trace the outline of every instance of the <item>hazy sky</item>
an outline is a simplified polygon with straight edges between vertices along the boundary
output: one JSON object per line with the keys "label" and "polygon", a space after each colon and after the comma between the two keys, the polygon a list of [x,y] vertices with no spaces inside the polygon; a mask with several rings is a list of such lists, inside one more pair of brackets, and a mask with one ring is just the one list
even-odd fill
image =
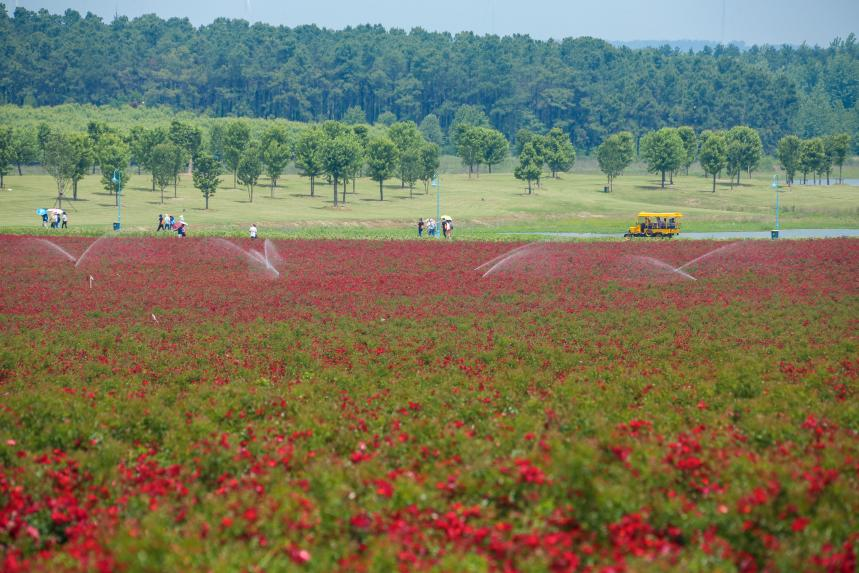
{"label": "hazy sky", "polygon": [[132,17],[152,12],[162,17],[187,17],[196,25],[209,23],[216,17],[240,18],[290,26],[313,23],[323,27],[339,29],[349,25],[376,23],[408,30],[417,25],[429,30],[456,32],[465,30],[503,35],[521,33],[541,39],[588,35],[610,40],[695,40],[738,41],[761,44],[803,43],[826,45],[836,36],[845,37],[851,32],[859,32],[859,0],[588,0],[300,0],[82,0],[70,1],[48,0],[2,0],[10,10],[16,5],[35,10],[43,8],[60,13],[71,7],[82,13],[90,11],[110,21],[115,13]]}

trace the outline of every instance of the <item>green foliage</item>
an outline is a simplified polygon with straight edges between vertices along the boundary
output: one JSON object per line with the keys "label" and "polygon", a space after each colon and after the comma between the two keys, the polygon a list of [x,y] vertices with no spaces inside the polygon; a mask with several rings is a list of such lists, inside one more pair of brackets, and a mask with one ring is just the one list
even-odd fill
{"label": "green foliage", "polygon": [[492,165],[500,163],[509,156],[509,144],[507,140],[501,132],[493,129],[487,129],[483,132],[482,153],[482,162],[487,165],[490,174],[492,171]]}
{"label": "green foliage", "polygon": [[285,169],[291,157],[292,153],[289,143],[271,139],[264,147],[262,154],[262,162],[264,166],[265,174],[270,178],[271,184],[271,196],[274,197],[274,189],[278,180]]}
{"label": "green foliage", "polygon": [[43,166],[47,173],[56,181],[58,197],[61,201],[69,184],[77,171],[79,162],[78,149],[71,137],[61,133],[52,133],[47,137],[43,154]]}
{"label": "green foliage", "polygon": [[328,127],[330,133],[334,133],[333,137],[326,135],[321,150],[321,161],[324,172],[333,180],[333,203],[335,207],[339,204],[337,192],[339,181],[345,179],[351,168],[362,153],[360,142],[352,130],[341,129],[332,122],[327,122],[323,126],[323,131]]}
{"label": "green foliage", "polygon": [[483,153],[485,138],[485,128],[471,126],[464,124],[460,124],[455,127],[451,139],[456,146],[456,150],[457,154],[461,159],[464,165],[469,167],[469,177],[477,170],[479,170],[479,166],[483,159],[484,151]]}
{"label": "green foliage", "polygon": [[799,163],[798,167],[803,175],[803,183],[806,182],[808,173],[816,174],[821,172],[825,159],[825,150],[823,140],[819,137],[815,137],[801,142],[800,149]]}
{"label": "green foliage", "polygon": [[576,153],[568,135],[559,128],[555,127],[550,130],[543,139],[543,143],[540,150],[540,153],[544,161],[551,171],[553,178],[557,177],[557,173],[569,171],[572,167],[575,161]]}
{"label": "green foliage", "polygon": [[796,173],[800,166],[801,148],[802,140],[795,135],[789,135],[780,139],[778,143],[776,155],[785,173],[788,185],[792,184]]}
{"label": "green foliage", "polygon": [[366,115],[360,106],[351,106],[345,112],[342,119],[343,123],[352,125],[361,124],[366,124],[367,120]]}
{"label": "green foliage", "polygon": [[850,135],[846,133],[841,133],[828,136],[824,138],[825,152],[828,158],[830,165],[838,166],[839,170],[839,181],[843,182],[841,175],[841,170],[846,159],[850,151],[851,141]]}
{"label": "green foliage", "polygon": [[153,179],[161,194],[161,203],[164,204],[164,190],[174,179],[178,172],[176,165],[176,156],[182,153],[180,149],[175,143],[169,142],[167,143],[160,143],[154,147],[149,155],[149,166]]}
{"label": "green foliage", "polygon": [[234,175],[234,185],[236,181],[239,163],[250,141],[250,127],[244,122],[240,120],[234,120],[227,124],[224,130],[222,143],[223,147],[223,161],[228,168]]}
{"label": "green foliage", "polygon": [[438,117],[434,114],[428,114],[423,119],[420,124],[419,128],[425,139],[429,142],[441,147],[444,145],[444,135]]}
{"label": "green foliage", "polygon": [[721,171],[725,168],[727,161],[727,146],[723,132],[704,132],[701,138],[702,142],[699,154],[700,163],[706,174],[711,175],[713,179],[713,186],[712,191],[715,192],[716,178]]}
{"label": "green foliage", "polygon": [[325,134],[320,126],[312,125],[305,128],[299,135],[295,150],[295,164],[303,176],[309,177],[311,186],[311,196],[315,196],[315,178],[323,173],[324,168],[323,157],[323,150],[325,139]]}
{"label": "green foliage", "polygon": [[399,152],[394,142],[388,136],[383,136],[372,139],[369,143],[367,149],[367,164],[368,174],[371,179],[379,183],[380,200],[384,200],[383,182],[394,175],[399,164]]}
{"label": "green foliage", "polygon": [[174,119],[170,124],[168,135],[169,140],[186,152],[187,157],[192,158],[196,157],[200,150],[202,143],[202,130],[197,126]]}
{"label": "green foliage", "polygon": [[13,161],[16,165],[18,170],[18,174],[22,175],[22,165],[31,164],[37,162],[39,158],[39,146],[36,129],[29,126],[18,126],[13,131]]}
{"label": "green foliage", "polygon": [[220,175],[220,163],[211,156],[207,154],[202,154],[196,159],[193,177],[194,186],[201,192],[205,199],[205,207],[208,211],[209,198],[214,196],[221,181],[218,176]]}
{"label": "green foliage", "polygon": [[682,166],[686,156],[686,151],[681,138],[676,129],[670,128],[663,128],[657,131],[648,133],[641,139],[641,155],[646,164],[648,171],[652,173],[661,173],[661,187],[665,189],[665,178],[667,172],[674,172]]}
{"label": "green foliage", "polygon": [[542,172],[542,160],[535,149],[533,143],[526,143],[519,155],[519,163],[514,172],[514,176],[518,179],[527,181],[528,187],[528,194],[532,194],[532,181],[538,181]]}
{"label": "green foliage", "polygon": [[0,125],[0,191],[2,191],[4,183],[4,176],[8,174],[15,156],[14,146],[13,129],[8,126]]}
{"label": "green foliage", "polygon": [[246,147],[239,161],[237,168],[237,181],[248,189],[249,202],[253,202],[253,192],[263,169],[262,163],[260,160],[260,151],[257,144],[253,142]]}
{"label": "green foliage", "polygon": [[763,155],[763,148],[758,132],[748,126],[734,126],[725,134],[727,149],[727,169],[730,176],[737,178],[738,184],[741,171],[747,172],[750,179],[752,172],[758,165]]}
{"label": "green foliage", "polygon": [[131,159],[131,152],[128,145],[118,136],[112,133],[106,135],[101,138],[98,145],[95,150],[95,157],[101,169],[101,183],[106,190],[113,192],[115,186],[112,180],[114,172],[118,170],[123,174],[120,181],[122,187],[126,187],[131,177],[128,167]]}
{"label": "green foliage", "polygon": [[609,190],[613,190],[613,184],[614,178],[622,174],[623,170],[627,168],[632,162],[634,158],[634,142],[633,135],[629,132],[621,132],[610,136],[598,147],[596,152],[597,158],[600,168],[607,176],[609,185]]}
{"label": "green foliage", "polygon": [[431,180],[437,176],[440,163],[440,150],[439,146],[433,143],[428,142],[420,147],[420,171],[419,178],[424,182],[425,192],[428,192],[428,187]]}
{"label": "green foliage", "polygon": [[696,134],[694,128],[687,126],[682,126],[677,128],[677,132],[683,142],[685,153],[685,158],[682,165],[685,169],[687,176],[690,165],[697,159],[699,142]]}

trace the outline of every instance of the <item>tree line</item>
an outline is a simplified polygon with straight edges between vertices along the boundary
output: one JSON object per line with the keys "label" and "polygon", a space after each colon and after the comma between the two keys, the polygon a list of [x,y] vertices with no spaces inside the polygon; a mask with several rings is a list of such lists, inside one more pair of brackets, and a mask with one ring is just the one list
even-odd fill
{"label": "tree line", "polygon": [[[207,131],[194,123],[175,119],[167,126],[147,127],[136,125],[123,132],[103,122],[90,121],[85,132],[67,133],[42,123],[35,126],[0,125],[0,189],[5,175],[15,168],[21,174],[23,165],[38,163],[56,180],[60,199],[68,187],[76,200],[78,183],[85,175],[100,173],[102,186],[113,195],[118,184],[125,188],[135,165],[138,175],[147,172],[153,192],[160,190],[162,204],[171,184],[175,198],[180,174],[191,169],[195,185],[202,191],[207,204],[222,182],[221,174],[232,175],[233,185],[246,188],[251,203],[262,176],[267,176],[272,198],[278,182],[290,163],[309,181],[310,196],[315,196],[317,180],[322,177],[332,186],[334,206],[347,202],[347,184],[365,176],[379,183],[379,200],[384,201],[384,181],[396,178],[413,196],[416,183],[422,181],[425,194],[440,165],[440,127],[437,122],[398,121],[390,125],[349,124],[333,120],[307,125],[271,121],[255,124],[239,118],[215,123]],[[607,191],[613,190],[613,182],[637,157],[649,172],[660,175],[662,189],[697,161],[707,176],[712,176],[714,193],[718,176],[727,175],[732,188],[744,172],[750,179],[765,153],[759,131],[747,126],[735,126],[728,130],[708,130],[698,133],[690,126],[666,127],[645,133],[638,143],[631,132],[623,131],[610,135],[593,151],[600,168],[607,177]],[[810,173],[814,183],[825,176],[828,184],[833,168],[841,169],[852,149],[852,138],[846,133],[803,139],[791,134],[780,139],[775,152],[790,185],[799,172],[805,184]],[[519,158],[512,174],[527,183],[528,194],[533,193],[533,182],[539,185],[545,170],[554,178],[573,167],[577,152],[567,133],[556,127],[543,134],[524,129],[517,131],[513,153]],[[465,106],[458,114],[452,128],[452,147],[471,176],[478,177],[483,164],[488,170],[510,157],[511,145],[501,132],[490,127],[488,118],[478,109]]]}
{"label": "tree line", "polygon": [[793,133],[806,138],[859,129],[859,48],[853,35],[824,47],[761,46],[742,51],[729,45],[690,53],[667,48],[636,50],[616,47],[592,37],[542,41],[523,35],[506,36],[435,33],[418,28],[408,31],[367,25],[332,31],[313,26],[283,27],[221,18],[206,26],[195,27],[186,19],[161,19],[153,15],[132,19],[118,17],[108,23],[96,16],[68,10],[62,14],[16,8],[12,14],[0,4],[0,103],[41,107],[73,102],[106,105],[168,106],[207,115],[289,119],[304,122],[338,120],[348,124],[413,121],[419,125],[431,114],[437,120],[446,140],[433,143],[452,145],[457,110],[472,105],[486,115],[491,126],[511,141],[521,128],[545,135],[555,126],[568,135],[579,149],[590,152],[611,134],[628,130],[636,140],[664,125],[689,125],[698,132],[746,125],[756,128],[767,151],[772,151],[781,137]]}

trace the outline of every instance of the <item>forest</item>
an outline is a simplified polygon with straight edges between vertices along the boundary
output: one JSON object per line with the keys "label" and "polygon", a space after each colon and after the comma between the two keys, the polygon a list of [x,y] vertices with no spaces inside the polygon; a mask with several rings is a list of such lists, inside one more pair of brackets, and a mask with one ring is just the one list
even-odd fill
{"label": "forest", "polygon": [[348,123],[390,123],[434,115],[447,134],[461,106],[472,106],[486,115],[491,125],[512,141],[519,130],[545,134],[556,126],[568,135],[578,150],[590,152],[612,134],[628,130],[636,139],[661,127],[687,125],[698,131],[723,130],[742,124],[758,131],[766,152],[774,152],[779,139],[793,133],[804,139],[848,131],[855,143],[859,120],[859,47],[853,34],[844,39],[834,39],[828,47],[754,46],[744,51],[730,45],[688,53],[669,48],[633,50],[588,37],[543,41],[524,35],[505,36],[438,33],[416,28],[408,31],[367,24],[336,31],[312,26],[286,27],[224,19],[196,28],[186,19],[162,19],[154,15],[105,22],[98,16],[67,10],[63,15],[17,8],[12,13],[0,3],[0,104],[37,107],[70,104],[161,106],[207,116],[277,118],[306,122],[338,120]]}

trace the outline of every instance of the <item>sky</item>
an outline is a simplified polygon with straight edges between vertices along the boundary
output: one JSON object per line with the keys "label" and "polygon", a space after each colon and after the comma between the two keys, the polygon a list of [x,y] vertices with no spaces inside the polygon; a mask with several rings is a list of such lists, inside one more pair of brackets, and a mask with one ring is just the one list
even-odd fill
{"label": "sky", "polygon": [[44,9],[57,14],[71,8],[83,13],[92,12],[110,21],[116,13],[132,17],[152,12],[163,18],[186,17],[195,25],[207,24],[218,17],[237,18],[289,26],[309,24],[336,29],[367,23],[407,29],[418,27],[433,31],[489,33],[501,35],[528,34],[538,39],[590,36],[612,41],[657,40],[701,40],[721,42],[741,41],[747,44],[807,44],[827,46],[836,37],[846,38],[850,32],[859,33],[859,0],[588,0],[364,0],[73,0],[0,0],[11,11],[16,5],[32,10]]}

